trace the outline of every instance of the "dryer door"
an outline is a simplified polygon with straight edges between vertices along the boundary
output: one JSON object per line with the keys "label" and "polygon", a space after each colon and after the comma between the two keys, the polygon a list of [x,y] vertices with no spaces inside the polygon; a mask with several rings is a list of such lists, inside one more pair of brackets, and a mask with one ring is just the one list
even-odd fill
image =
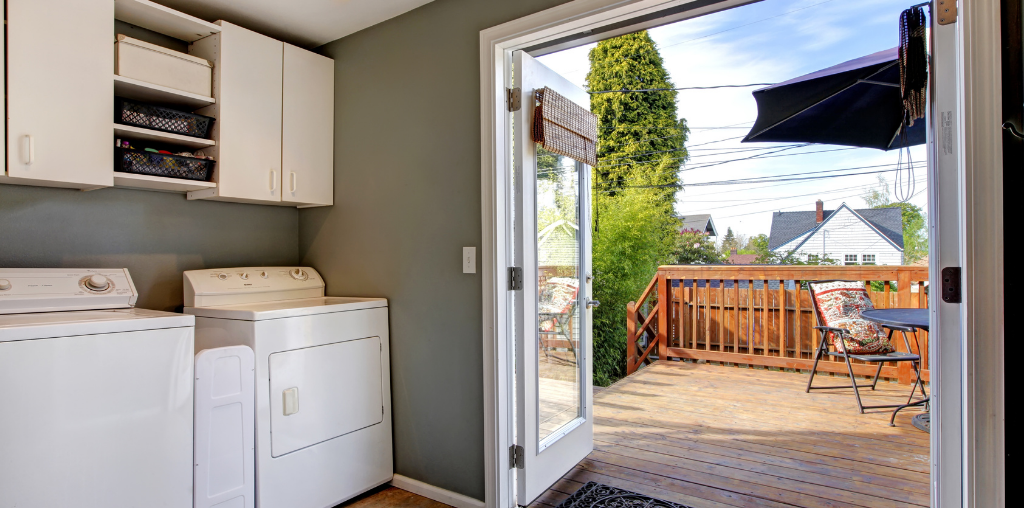
{"label": "dryer door", "polygon": [[379,336],[271,354],[269,358],[271,419],[271,456],[276,457],[383,422],[383,410],[381,344]]}

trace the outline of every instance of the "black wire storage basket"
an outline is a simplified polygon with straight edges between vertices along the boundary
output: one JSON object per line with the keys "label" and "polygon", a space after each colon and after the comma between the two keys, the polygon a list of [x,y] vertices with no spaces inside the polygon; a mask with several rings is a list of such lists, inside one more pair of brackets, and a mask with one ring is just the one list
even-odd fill
{"label": "black wire storage basket", "polygon": [[115,97],[115,123],[123,124],[199,138],[206,138],[215,118],[149,104],[142,103],[120,97]]}
{"label": "black wire storage basket", "polygon": [[211,160],[164,154],[124,148],[116,148],[116,164],[115,171],[130,173],[193,180],[206,181],[210,178],[215,161]]}

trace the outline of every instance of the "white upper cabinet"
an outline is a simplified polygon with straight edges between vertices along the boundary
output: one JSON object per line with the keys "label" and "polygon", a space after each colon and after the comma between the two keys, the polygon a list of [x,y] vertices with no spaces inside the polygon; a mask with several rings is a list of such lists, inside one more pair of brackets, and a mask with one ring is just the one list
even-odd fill
{"label": "white upper cabinet", "polygon": [[113,185],[113,153],[110,127],[113,115],[113,48],[114,0],[69,1],[65,0],[7,0],[7,104],[8,122],[6,147],[8,183],[89,189]]}
{"label": "white upper cabinet", "polygon": [[284,202],[301,206],[321,206],[333,204],[334,120],[334,60],[284,43],[283,68],[282,186]]}
{"label": "white upper cabinet", "polygon": [[214,96],[216,104],[196,112],[215,117],[213,136],[217,143],[216,147],[204,150],[212,154],[217,161],[214,176],[217,188],[189,193],[190,199],[210,198],[218,200],[263,203],[281,202],[282,180],[281,162],[282,158],[282,73],[283,43],[274,39],[220,20],[221,32],[194,42],[189,48],[192,54],[214,62]]}

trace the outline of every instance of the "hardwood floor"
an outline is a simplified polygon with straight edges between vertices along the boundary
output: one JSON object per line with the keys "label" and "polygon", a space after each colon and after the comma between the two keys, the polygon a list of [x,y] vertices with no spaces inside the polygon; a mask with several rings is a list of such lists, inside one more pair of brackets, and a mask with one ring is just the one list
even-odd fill
{"label": "hardwood floor", "polygon": [[345,503],[333,508],[450,508],[450,506],[395,487],[386,485],[373,490]]}
{"label": "hardwood floor", "polygon": [[[695,507],[893,507],[929,505],[929,435],[911,426],[910,419],[921,410],[905,410],[896,420],[897,427],[888,427],[889,411],[877,410],[860,415],[851,390],[805,392],[806,374],[691,363],[675,362],[655,364],[595,394],[595,451],[530,505],[540,507],[555,506],[587,481],[595,481]],[[880,382],[877,391],[861,390],[865,404],[901,403],[909,393],[909,386]],[[815,384],[848,384],[847,378],[823,376],[815,378]]]}

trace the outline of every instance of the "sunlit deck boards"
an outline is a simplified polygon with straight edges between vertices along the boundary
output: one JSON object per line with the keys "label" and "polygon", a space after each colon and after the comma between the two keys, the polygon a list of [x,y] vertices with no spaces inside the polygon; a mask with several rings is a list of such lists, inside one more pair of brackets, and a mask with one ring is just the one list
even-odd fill
{"label": "sunlit deck boards", "polygon": [[[807,378],[803,374],[679,362],[655,364],[595,394],[595,451],[530,506],[554,506],[587,481],[595,481],[695,507],[899,507],[928,505],[929,435],[912,427],[909,420],[919,411],[913,408],[899,415],[896,428],[888,427],[889,411],[859,414],[850,390],[803,393]],[[909,386],[880,382],[878,392],[862,391],[866,403],[899,403],[909,394]],[[820,382],[841,384],[849,379],[822,377]]]}

